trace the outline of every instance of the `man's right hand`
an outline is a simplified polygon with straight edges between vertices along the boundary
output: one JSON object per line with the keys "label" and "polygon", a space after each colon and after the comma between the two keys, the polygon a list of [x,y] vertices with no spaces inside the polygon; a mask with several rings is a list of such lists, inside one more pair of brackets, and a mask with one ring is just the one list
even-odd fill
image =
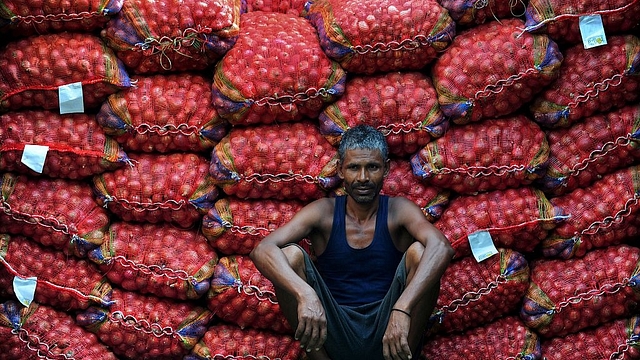
{"label": "man's right hand", "polygon": [[321,349],[327,337],[327,322],[324,309],[316,293],[312,292],[298,302],[298,325],[295,332],[295,339],[300,341],[301,348],[305,349],[308,352]]}

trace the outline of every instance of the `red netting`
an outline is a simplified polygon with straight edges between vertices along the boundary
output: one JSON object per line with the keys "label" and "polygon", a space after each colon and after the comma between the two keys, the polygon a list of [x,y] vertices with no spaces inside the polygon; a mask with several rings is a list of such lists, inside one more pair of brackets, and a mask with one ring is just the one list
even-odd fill
{"label": "red netting", "polygon": [[213,82],[213,103],[220,115],[234,125],[264,124],[287,121],[297,121],[306,117],[316,118],[326,104],[335,101],[337,97],[343,94],[347,74],[338,64],[327,57],[320,46],[317,35],[312,25],[306,19],[290,14],[259,12],[242,14],[240,33],[237,43],[216,65]]}
{"label": "red netting", "polygon": [[455,123],[460,124],[514,113],[557,77],[563,57],[556,44],[545,35],[534,35],[521,31],[525,23],[516,18],[486,23],[462,32],[455,37],[452,44],[435,62],[432,69],[432,77],[437,93],[442,112]]}
{"label": "red netting", "polygon": [[105,134],[95,121],[95,116],[82,114],[60,115],[56,113],[47,111],[17,111],[0,115],[0,170],[23,173],[35,176],[39,174],[29,168],[21,162],[24,150],[26,145],[36,145],[48,147],[42,173],[51,177],[74,179],[84,178],[120,167],[130,160],[117,142]]}
{"label": "red netting", "polygon": [[411,165],[407,160],[397,158],[390,160],[390,168],[389,173],[385,179],[381,190],[381,194],[392,196],[402,196],[407,198],[417,204],[432,223],[439,219],[442,213],[449,203],[451,193],[446,190],[426,184],[416,177],[411,175],[412,170]]}
{"label": "red netting", "polygon": [[594,248],[601,248],[621,243],[627,239],[637,236],[640,232],[640,222],[636,219],[639,208],[638,201],[640,197],[640,166],[635,165],[606,175],[589,186],[576,189],[569,193],[550,200],[554,207],[560,210],[567,218],[564,222],[558,225],[541,244],[544,256],[567,258],[580,257]]}
{"label": "red netting", "polygon": [[528,287],[530,270],[527,260],[522,254],[508,249],[498,249],[499,253],[479,263],[471,255],[452,262],[443,275],[437,304],[431,317],[432,321],[437,322],[433,330],[439,333],[461,332],[467,329],[488,324],[501,316],[506,315],[519,308],[520,302]]}
{"label": "red netting", "polygon": [[239,33],[241,6],[241,0],[175,0],[161,1],[127,0],[118,14],[108,22],[101,34],[106,43],[113,49],[131,71],[138,74],[203,70],[213,64],[233,46]]}
{"label": "red netting", "polygon": [[640,83],[640,39],[632,35],[609,36],[606,45],[585,49],[583,44],[574,45],[564,51],[564,60],[560,68],[560,76],[534,98],[530,108],[535,120],[545,127],[566,127],[598,112],[604,112],[622,107],[639,99]]}
{"label": "red netting", "polygon": [[596,328],[585,330],[577,333],[542,341],[541,345],[544,358],[550,360],[595,360],[608,359],[612,360],[633,359],[640,359],[640,348],[638,342],[640,335],[640,318],[634,316],[627,319],[618,319],[599,326]]}
{"label": "red netting", "polygon": [[421,353],[430,360],[497,360],[540,359],[541,354],[539,338],[534,332],[530,330],[515,316],[507,316],[499,319],[490,324],[471,329],[461,334],[455,334],[428,339]]}
{"label": "red netting", "polygon": [[305,201],[316,199],[326,196],[326,192],[336,187],[340,182],[337,172],[337,151],[320,133],[316,125],[308,121],[273,125],[259,125],[248,127],[236,127],[231,129],[228,135],[215,146],[212,155],[210,172],[215,182],[227,195],[234,195],[239,198],[290,199]]}
{"label": "red netting", "polygon": [[299,342],[294,340],[290,335],[272,333],[268,331],[248,328],[242,329],[234,325],[224,324],[218,324],[210,327],[201,340],[194,348],[191,354],[184,359],[187,360],[223,359],[228,360],[254,359],[267,360],[296,360],[301,359],[303,350],[300,347]]}
{"label": "red netting", "polygon": [[56,310],[44,305],[33,303],[27,308],[14,301],[8,301],[0,304],[0,359],[4,360],[51,359],[117,360],[116,356],[92,334],[76,324],[70,314]]}
{"label": "red netting", "polygon": [[66,254],[72,254],[83,258],[90,250],[101,245],[109,223],[109,216],[106,210],[99,206],[96,202],[90,185],[86,183],[72,180],[41,178],[34,178],[23,175],[16,175],[7,173],[0,176],[0,233],[24,235],[43,245],[62,250]]}
{"label": "red netting", "polygon": [[89,258],[99,265],[100,269],[112,283],[116,284],[127,290],[153,294],[159,296],[178,299],[195,299],[202,296],[208,291],[214,267],[218,259],[217,255],[207,242],[203,235],[194,230],[179,229],[167,224],[134,224],[119,222],[111,224],[109,233],[101,247],[89,253]]}
{"label": "red netting", "polygon": [[440,110],[435,90],[429,77],[424,74],[416,72],[403,73],[395,72],[386,74],[367,76],[358,76],[350,78],[346,85],[345,92],[336,102],[326,107],[319,117],[320,123],[320,131],[333,145],[337,145],[346,130],[359,124],[368,124],[380,130],[386,137],[390,153],[400,156],[405,156],[416,152],[433,138],[442,136],[448,127],[448,122]]}
{"label": "red netting", "polygon": [[21,236],[11,236],[4,234],[0,234],[0,294],[9,297],[14,297],[12,282],[15,276],[22,278],[37,277],[37,285],[34,298],[35,302],[51,306],[66,311],[77,309],[85,309],[91,305],[104,306],[109,306],[112,288],[95,266],[90,262],[67,256],[61,252],[41,246],[35,242]]}
{"label": "red netting", "polygon": [[92,307],[76,315],[76,322],[97,335],[101,342],[110,347],[116,355],[129,359],[181,359],[191,350],[204,334],[213,318],[213,313],[191,302],[182,302],[116,289],[112,292],[114,304],[108,309],[104,308]]}
{"label": "red netting", "polygon": [[550,147],[550,154],[547,170],[538,185],[545,192],[554,195],[562,195],[578,188],[585,188],[605,175],[630,165],[640,159],[640,149],[638,149],[638,139],[640,139],[640,104],[611,111],[605,114],[599,114],[588,117],[568,128],[555,129],[546,132]]}
{"label": "red netting", "polygon": [[453,190],[459,193],[469,194],[481,191],[501,190],[530,184],[542,175],[546,167],[549,154],[549,147],[546,136],[537,124],[522,114],[511,117],[487,120],[462,126],[454,126],[442,137],[432,141],[411,157],[414,175],[430,185]]}
{"label": "red netting", "polygon": [[164,221],[186,228],[195,224],[213,205],[219,193],[209,173],[209,161],[203,156],[193,153],[174,153],[170,154],[146,153],[130,154],[133,165],[95,176],[93,180],[93,186],[99,203],[125,221],[158,223]]}
{"label": "red netting", "polygon": [[211,287],[207,296],[207,307],[221,319],[227,322],[235,324],[243,328],[265,329],[279,333],[290,333],[292,330],[282,312],[277,301],[273,284],[259,272],[248,256],[234,255],[220,258],[211,281]]}
{"label": "red netting", "polygon": [[440,4],[449,11],[450,15],[459,27],[470,27],[484,23],[488,21],[514,17],[518,17],[524,14],[526,4],[526,0],[510,0],[506,1],[502,0],[439,0]]}
{"label": "red netting", "polygon": [[100,38],[89,33],[65,33],[34,36],[8,43],[0,52],[0,112],[34,107],[48,109],[59,109],[58,90],[60,86],[81,82],[85,110],[99,107],[109,95],[131,86],[130,80],[122,64],[116,57],[112,50],[105,46]]}
{"label": "red netting", "polygon": [[98,122],[107,134],[113,136],[127,151],[144,152],[159,152],[163,153],[180,151],[191,152],[200,152],[210,150],[227,132],[226,121],[221,119],[210,101],[202,101],[211,97],[211,82],[200,75],[188,73],[135,77],[135,86],[109,96],[96,116]]}
{"label": "red netting", "polygon": [[121,10],[124,0],[96,0],[64,1],[60,0],[43,2],[39,0],[3,0],[0,4],[0,32],[13,37],[22,37],[31,35],[65,31],[76,32],[89,32],[101,28],[115,14]]}
{"label": "red netting", "polygon": [[636,26],[640,17],[640,0],[529,0],[525,14],[527,31],[545,33],[559,42],[568,43],[577,43],[582,41],[579,25],[580,16],[600,15],[603,23],[606,34],[619,34],[629,30]]}
{"label": "red netting", "polygon": [[357,0],[318,0],[307,3],[305,16],[315,25],[323,49],[330,57],[337,60],[348,72],[370,74],[377,72],[388,72],[402,70],[419,70],[432,62],[440,52],[448,46],[455,35],[455,23],[444,8],[435,0],[418,1],[378,0],[364,2]]}
{"label": "red netting", "polygon": [[545,238],[549,230],[553,229],[562,217],[541,191],[531,187],[522,187],[515,189],[500,190],[474,195],[466,195],[452,199],[439,220],[434,225],[443,232],[456,252],[456,257],[463,257],[471,254],[468,236],[478,231],[488,231],[496,246],[515,250],[521,252],[531,252]]}
{"label": "red netting", "polygon": [[203,218],[201,230],[203,234],[209,241],[212,247],[222,254],[231,255],[248,255],[263,238],[276,229],[287,222],[303,207],[304,203],[296,200],[250,199],[245,200],[234,197],[227,197],[216,201],[215,205]]}
{"label": "red netting", "polygon": [[531,268],[530,285],[524,298],[520,314],[526,325],[542,336],[547,338],[563,336],[605,323],[611,320],[631,315],[636,309],[640,296],[638,277],[640,249],[625,245],[619,245],[588,252],[584,257],[566,260],[550,259],[536,259],[530,264]]}
{"label": "red netting", "polygon": [[304,15],[303,14],[305,7],[306,0],[248,0],[244,2],[246,2],[247,12],[259,11],[266,12],[271,12],[286,13],[298,16]]}

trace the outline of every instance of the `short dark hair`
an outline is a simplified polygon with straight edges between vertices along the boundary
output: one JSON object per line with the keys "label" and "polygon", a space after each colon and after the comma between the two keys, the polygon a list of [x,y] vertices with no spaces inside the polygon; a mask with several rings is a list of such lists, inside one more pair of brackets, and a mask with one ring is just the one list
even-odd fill
{"label": "short dark hair", "polygon": [[347,150],[360,149],[375,150],[379,150],[385,162],[388,158],[388,145],[385,136],[379,131],[370,125],[360,124],[346,130],[343,134],[338,149],[338,154],[340,162],[344,162],[345,155]]}

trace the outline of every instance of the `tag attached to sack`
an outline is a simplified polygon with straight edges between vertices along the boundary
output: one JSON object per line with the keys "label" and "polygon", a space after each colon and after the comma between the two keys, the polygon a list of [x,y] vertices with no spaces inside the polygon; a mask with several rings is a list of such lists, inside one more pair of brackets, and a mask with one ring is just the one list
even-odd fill
{"label": "tag attached to sack", "polygon": [[606,45],[607,41],[603,24],[601,16],[598,14],[594,15],[590,15],[580,16],[579,21],[579,26],[583,42],[584,48],[587,49],[599,46]]}
{"label": "tag attached to sack", "polygon": [[488,231],[479,231],[468,235],[469,244],[473,255],[477,262],[480,262],[487,259],[496,254],[499,254]]}
{"label": "tag attached to sack", "polygon": [[26,144],[22,153],[21,162],[28,167],[34,171],[38,173],[42,173],[44,165],[49,148],[48,146]]}
{"label": "tag attached to sack", "polygon": [[82,82],[73,83],[61,86],[58,88],[59,92],[59,100],[60,114],[79,113],[84,113],[84,103],[82,86]]}
{"label": "tag attached to sack", "polygon": [[31,302],[33,301],[37,283],[37,278],[35,277],[22,278],[16,275],[13,280],[13,289],[16,296],[19,301],[26,307],[30,306]]}

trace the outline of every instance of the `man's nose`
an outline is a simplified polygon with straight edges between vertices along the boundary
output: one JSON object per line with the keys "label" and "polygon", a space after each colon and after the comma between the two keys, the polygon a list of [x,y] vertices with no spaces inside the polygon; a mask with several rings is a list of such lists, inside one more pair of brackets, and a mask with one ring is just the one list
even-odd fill
{"label": "man's nose", "polygon": [[368,172],[364,168],[359,171],[359,172],[357,180],[361,182],[365,182],[368,181],[369,175],[368,177]]}

